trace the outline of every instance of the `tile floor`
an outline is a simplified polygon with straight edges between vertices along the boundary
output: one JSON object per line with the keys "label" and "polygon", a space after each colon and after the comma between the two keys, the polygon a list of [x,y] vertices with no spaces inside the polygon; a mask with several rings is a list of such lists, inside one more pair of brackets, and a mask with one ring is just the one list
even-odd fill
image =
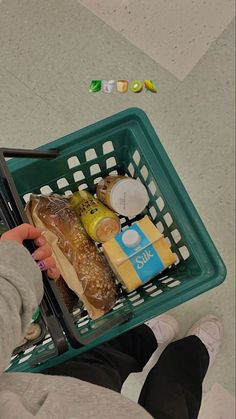
{"label": "tile floor", "polygon": [[90,10],[119,33],[180,79],[184,79],[211,45],[212,41],[216,39],[233,18],[235,4],[233,0],[194,0],[190,1],[156,0],[80,0],[78,1]]}
{"label": "tile floor", "polygon": [[[217,0],[217,6],[212,9],[216,2],[211,1],[175,2],[187,8],[181,19],[183,32],[166,37],[164,30],[145,33],[141,24],[142,44],[136,44],[129,26],[130,19],[135,28],[139,23],[139,16],[132,12],[126,21],[121,8],[119,12],[121,17],[110,26],[105,23],[113,12],[115,1],[36,0],[0,0],[0,146],[19,146],[32,148],[64,135],[130,106],[138,106],[148,114],[177,170],[225,261],[228,269],[227,279],[223,285],[171,311],[181,323],[181,333],[185,332],[193,321],[210,311],[224,318],[226,332],[224,344],[218,361],[205,380],[204,391],[208,391],[216,381],[233,395],[235,382],[234,367],[234,299],[235,291],[234,260],[234,62],[234,26],[232,1]],[[156,95],[142,93],[137,96],[130,92],[124,95],[88,94],[88,84],[92,78],[112,79],[125,78],[129,80],[150,78],[156,81],[159,90]],[[135,399],[143,379],[141,374],[129,379],[124,390],[129,397]],[[209,15],[204,17],[204,32],[195,38],[197,42],[189,50],[189,43],[201,29],[204,3]],[[158,14],[165,16],[165,22],[169,24],[168,11],[162,0]],[[174,40],[186,53],[184,60],[177,53],[173,53]],[[146,16],[156,26],[158,21],[150,17],[153,1],[147,0],[148,6]],[[121,1],[123,9],[126,5],[133,10],[136,2],[143,5],[143,1]],[[189,30],[189,15],[194,16],[195,28],[193,32]],[[120,21],[125,21],[128,34],[121,34]],[[176,65],[171,64],[172,59],[176,59]],[[158,50],[151,49],[158,43]]]}

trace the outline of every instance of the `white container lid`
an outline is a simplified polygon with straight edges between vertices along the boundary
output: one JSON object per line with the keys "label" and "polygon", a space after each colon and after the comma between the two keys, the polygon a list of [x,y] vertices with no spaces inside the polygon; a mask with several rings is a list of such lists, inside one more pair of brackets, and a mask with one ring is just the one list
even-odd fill
{"label": "white container lid", "polygon": [[148,203],[149,199],[147,191],[143,184],[139,181],[135,179],[128,178],[126,179],[122,179],[114,185],[111,191],[110,198],[111,205],[114,210],[118,213],[125,216],[129,217],[133,217],[139,214],[144,210]]}
{"label": "white container lid", "polygon": [[141,237],[136,230],[132,229],[128,229],[130,230],[125,231],[122,236],[122,241],[125,246],[129,248],[133,248],[137,246],[140,242],[141,241]]}

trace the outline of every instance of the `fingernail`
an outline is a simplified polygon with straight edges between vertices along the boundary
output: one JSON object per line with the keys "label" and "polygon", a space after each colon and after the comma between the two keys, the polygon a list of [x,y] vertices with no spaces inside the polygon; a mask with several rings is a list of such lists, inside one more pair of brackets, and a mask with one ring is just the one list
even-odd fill
{"label": "fingernail", "polygon": [[41,236],[38,240],[38,244],[39,246],[43,246],[46,242],[46,240],[42,237]]}
{"label": "fingernail", "polygon": [[44,270],[46,267],[45,263],[42,261],[38,262],[37,264],[40,270]]}
{"label": "fingernail", "polygon": [[39,260],[44,257],[43,256],[42,250],[41,252],[38,248],[32,255],[33,259],[38,260]]}

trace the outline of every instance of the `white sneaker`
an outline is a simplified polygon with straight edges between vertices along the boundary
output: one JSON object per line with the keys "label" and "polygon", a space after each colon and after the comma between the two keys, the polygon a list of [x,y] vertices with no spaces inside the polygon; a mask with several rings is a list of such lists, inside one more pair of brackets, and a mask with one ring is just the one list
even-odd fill
{"label": "white sneaker", "polygon": [[206,348],[209,354],[209,366],[213,365],[220,348],[223,338],[224,330],[222,321],[213,315],[210,314],[202,318],[191,327],[186,336],[195,335],[202,341]]}
{"label": "white sneaker", "polygon": [[145,323],[147,326],[151,328],[156,338],[158,345],[161,346],[168,345],[175,337],[178,333],[179,329],[179,327],[178,323],[175,318],[166,314],[164,314],[150,320]]}

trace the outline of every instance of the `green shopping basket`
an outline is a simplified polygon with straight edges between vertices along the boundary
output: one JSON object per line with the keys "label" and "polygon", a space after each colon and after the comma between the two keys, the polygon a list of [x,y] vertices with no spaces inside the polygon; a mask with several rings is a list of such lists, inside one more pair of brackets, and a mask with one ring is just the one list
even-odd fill
{"label": "green shopping basket", "polygon": [[[147,188],[150,200],[148,207],[141,216],[148,215],[166,238],[177,258],[175,265],[165,271],[147,284],[129,294],[123,292],[113,310],[94,322],[82,311],[77,311],[76,317],[70,315],[77,333],[84,339],[88,338],[88,344],[75,348],[68,344],[68,349],[63,355],[53,356],[53,341],[48,334],[42,343],[13,358],[8,371],[39,371],[62,362],[115,337],[172,308],[199,295],[218,285],[225,279],[226,271],[224,264],[168,157],[145,113],[138,108],[130,108],[39,148],[45,151],[55,149],[60,153],[53,160],[18,158],[8,161],[8,166],[14,179],[17,190],[23,202],[27,202],[31,193],[40,193],[47,194],[52,192],[69,195],[76,190],[88,189],[94,193],[101,178],[110,174],[125,174],[139,179]],[[33,367],[31,361],[40,353],[50,353],[52,350],[52,358]],[[133,314],[122,323],[111,327],[115,318],[125,312]],[[137,218],[129,219],[121,217],[122,228],[132,224]]]}

